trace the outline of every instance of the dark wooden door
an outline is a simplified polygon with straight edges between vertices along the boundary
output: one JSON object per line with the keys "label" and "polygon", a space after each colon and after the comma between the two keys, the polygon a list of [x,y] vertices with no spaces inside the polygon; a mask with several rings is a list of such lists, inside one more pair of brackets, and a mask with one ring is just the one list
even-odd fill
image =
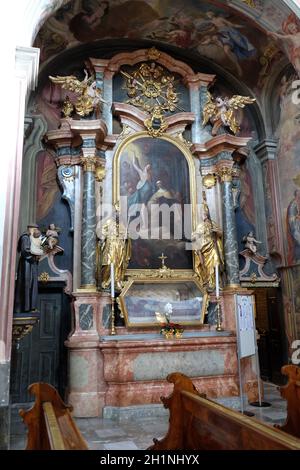
{"label": "dark wooden door", "polygon": [[255,288],[256,308],[256,327],[260,336],[258,343],[258,348],[261,376],[263,380],[268,380],[277,384],[282,384],[285,380],[281,373],[281,366],[287,363],[286,339],[284,332],[283,310],[281,298],[281,293],[279,288]]}
{"label": "dark wooden door", "polygon": [[68,316],[65,310],[68,307],[62,287],[56,285],[45,288],[41,287],[39,290],[39,301],[40,319],[38,324],[34,326],[32,332],[26,336],[20,341],[18,349],[14,348],[12,352],[11,383],[11,399],[12,403],[25,403],[29,401],[33,401],[33,397],[28,394],[27,389],[30,384],[36,382],[46,382],[58,389],[60,394],[64,396],[66,381],[67,364],[66,363],[66,351],[63,343],[66,338],[68,327]]}

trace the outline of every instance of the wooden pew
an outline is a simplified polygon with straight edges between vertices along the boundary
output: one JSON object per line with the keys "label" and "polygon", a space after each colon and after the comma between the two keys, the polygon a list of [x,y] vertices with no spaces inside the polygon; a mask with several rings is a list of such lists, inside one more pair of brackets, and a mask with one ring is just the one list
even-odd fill
{"label": "wooden pew", "polygon": [[163,403],[170,411],[169,429],[165,437],[161,440],[154,439],[154,444],[147,450],[277,450],[300,450],[300,440],[282,431],[258,421],[254,418],[250,418],[207,399],[198,393],[189,378],[179,373],[172,373],[166,379],[175,385],[173,392],[168,398],[162,398]]}
{"label": "wooden pew", "polygon": [[280,390],[281,396],[287,400],[287,419],[285,424],[281,426],[279,424],[274,426],[279,429],[296,437],[300,438],[300,367],[293,365],[286,365],[281,368],[282,374],[288,376],[288,381],[287,385],[279,388]]}
{"label": "wooden pew", "polygon": [[33,383],[28,388],[29,392],[35,396],[35,402],[32,408],[27,411],[20,410],[19,413],[25,423],[28,427],[28,437],[26,450],[89,450],[87,445],[71,416],[72,407],[65,404],[60,397],[56,389],[47,383]]}

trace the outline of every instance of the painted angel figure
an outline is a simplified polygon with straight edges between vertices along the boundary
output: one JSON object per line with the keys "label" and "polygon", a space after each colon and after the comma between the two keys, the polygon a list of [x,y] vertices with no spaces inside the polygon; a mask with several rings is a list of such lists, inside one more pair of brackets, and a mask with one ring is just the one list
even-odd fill
{"label": "painted angel figure", "polygon": [[89,77],[88,73],[86,69],[84,69],[85,77],[81,82],[75,75],[63,76],[55,76],[57,77],[49,76],[49,77],[52,82],[59,85],[64,89],[68,90],[78,95],[75,103],[74,104],[77,113],[81,116],[86,116],[90,114],[94,109],[98,118],[99,116],[101,103],[105,102],[101,95],[102,93],[101,89],[97,85],[96,81],[93,75]]}
{"label": "painted angel figure", "polygon": [[252,98],[239,95],[235,95],[230,98],[226,97],[224,98],[218,97],[213,101],[212,95],[208,92],[207,93],[208,99],[204,107],[203,112],[203,123],[204,127],[210,121],[213,125],[212,134],[214,137],[222,126],[229,127],[231,131],[235,134],[240,130],[239,124],[235,116],[235,110],[240,108],[244,108],[246,104],[250,104],[255,102],[255,98]]}

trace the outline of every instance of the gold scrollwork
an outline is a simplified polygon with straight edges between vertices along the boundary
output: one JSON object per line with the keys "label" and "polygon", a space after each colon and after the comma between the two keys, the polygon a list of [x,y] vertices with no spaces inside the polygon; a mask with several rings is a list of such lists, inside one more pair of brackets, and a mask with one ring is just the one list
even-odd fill
{"label": "gold scrollwork", "polygon": [[18,341],[18,342],[24,337],[32,331],[34,325],[31,325],[25,324],[23,325],[13,325],[13,327],[12,336],[14,341]]}
{"label": "gold scrollwork", "polygon": [[147,129],[148,133],[151,137],[160,137],[165,131],[168,127],[168,125],[163,116],[161,110],[159,106],[156,106],[153,110],[151,117],[150,117],[144,121],[144,124]]}
{"label": "gold scrollwork", "polygon": [[84,171],[87,172],[85,171],[95,172],[96,170],[97,157],[93,156],[83,156],[85,157],[81,157],[80,162],[83,167]]}
{"label": "gold scrollwork", "polygon": [[177,109],[182,110],[177,104],[179,100],[178,95],[174,85],[175,77],[169,74],[166,69],[152,61],[152,64],[143,63],[135,70],[131,74],[123,70],[119,71],[125,78],[125,87],[127,91],[128,98],[127,103],[140,108],[149,113],[153,113],[154,108],[159,108],[161,112],[173,112]]}

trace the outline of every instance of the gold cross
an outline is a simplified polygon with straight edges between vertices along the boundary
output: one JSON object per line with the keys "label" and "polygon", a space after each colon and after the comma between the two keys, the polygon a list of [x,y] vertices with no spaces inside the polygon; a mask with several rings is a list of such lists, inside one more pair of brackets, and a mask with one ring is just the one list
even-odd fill
{"label": "gold cross", "polygon": [[165,261],[168,257],[163,255],[165,254],[163,252],[162,255],[159,257],[157,258],[161,259],[162,265],[162,269],[165,265]]}

